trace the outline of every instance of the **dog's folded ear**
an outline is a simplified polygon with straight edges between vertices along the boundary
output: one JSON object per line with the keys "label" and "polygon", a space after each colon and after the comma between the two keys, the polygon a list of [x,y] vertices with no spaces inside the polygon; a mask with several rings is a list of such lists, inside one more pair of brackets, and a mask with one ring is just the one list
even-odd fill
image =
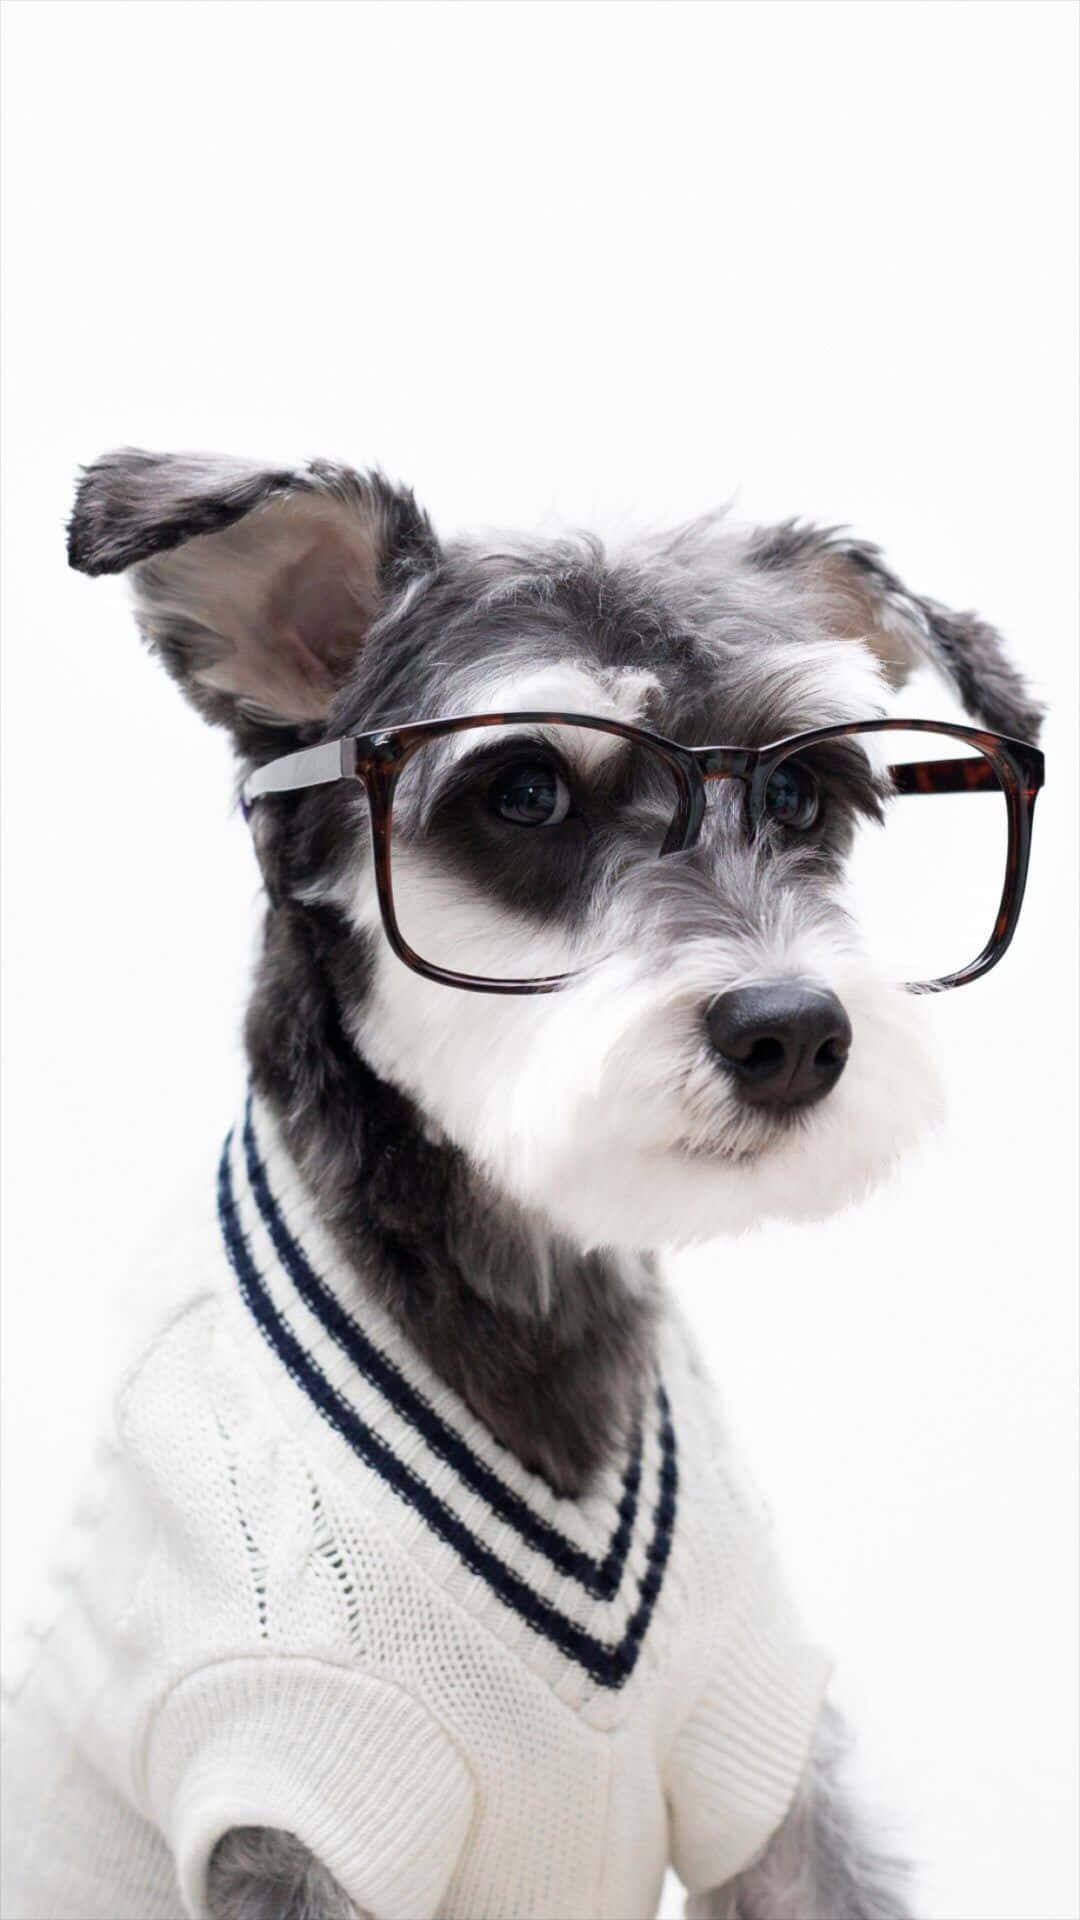
{"label": "dog's folded ear", "polygon": [[433,529],[409,492],[392,487],[379,473],[363,474],[323,460],[298,469],[269,469],[219,456],[159,454],[123,448],[103,457],[82,473],[68,530],[70,564],[90,574],[132,570],[137,622],[143,634],[205,718],[229,726],[243,752],[266,751],[268,728],[282,752],[281,729],[310,729],[324,719],[334,695],[347,678],[386,594],[438,560]]}
{"label": "dog's folded ear", "polygon": [[889,683],[898,689],[918,666],[929,664],[944,674],[956,688],[966,712],[976,721],[996,731],[1034,741],[1038,734],[1043,712],[1007,656],[1000,634],[974,613],[955,613],[933,600],[910,592],[887,566],[878,546],[852,538],[844,529],[820,528],[792,521],[753,532],[746,547],[746,559],[757,572],[792,576],[816,600],[822,617],[839,636],[863,639],[878,657]]}

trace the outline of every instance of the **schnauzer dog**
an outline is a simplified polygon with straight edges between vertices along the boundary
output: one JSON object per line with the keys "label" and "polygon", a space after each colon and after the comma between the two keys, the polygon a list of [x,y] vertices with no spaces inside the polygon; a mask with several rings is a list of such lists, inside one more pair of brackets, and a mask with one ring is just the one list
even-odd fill
{"label": "schnauzer dog", "polygon": [[[5,1913],[320,1920],[652,1914],[669,1861],[712,1920],[890,1920],[907,1912],[904,1870],[876,1845],[842,1778],[844,1736],[784,1595],[763,1518],[657,1270],[655,1252],[778,1219],[819,1219],[866,1191],[934,1120],[938,1097],[916,991],[963,985],[1000,959],[1017,922],[1042,758],[1030,741],[1041,716],[990,627],[907,590],[871,545],[797,523],[746,531],[721,514],[611,553],[593,538],[445,543],[407,490],[322,460],[298,470],[121,450],[85,471],[70,528],[71,564],[92,575],[131,569],[140,631],[200,713],[230,732],[268,904],[246,1029],[252,1091],[219,1163],[213,1254],[187,1256],[188,1302],[127,1380],[109,1460],[113,1491],[62,1620],[13,1706],[13,1759],[34,1814],[8,1827],[18,1889]],[[975,725],[888,718],[885,703],[922,666],[948,681]]]}

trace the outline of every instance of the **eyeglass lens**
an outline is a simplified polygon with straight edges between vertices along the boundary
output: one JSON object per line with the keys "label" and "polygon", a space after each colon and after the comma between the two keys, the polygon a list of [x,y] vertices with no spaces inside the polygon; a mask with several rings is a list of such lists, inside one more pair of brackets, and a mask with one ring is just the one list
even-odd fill
{"label": "eyeglass lens", "polygon": [[[535,980],[575,971],[605,956],[624,938],[634,873],[659,858],[681,798],[669,761],[645,744],[569,723],[512,722],[435,736],[406,763],[394,786],[390,881],[399,931],[418,957],[442,969],[486,980]],[[911,728],[849,735],[796,751],[773,767],[752,827],[748,811],[729,807],[707,822],[706,833],[718,838],[710,861],[710,884],[723,888],[723,836],[758,834],[781,859],[761,863],[761,887],[808,888],[808,900],[826,893],[836,907],[836,934],[897,983],[931,984],[975,961],[991,938],[1005,883],[1009,812],[994,767],[980,750],[953,736]]]}
{"label": "eyeglass lens", "polygon": [[510,723],[505,726],[467,729],[433,739],[404,766],[394,789],[391,842],[391,877],[395,914],[402,937],[422,959],[448,970],[494,980],[542,978],[577,970],[600,957],[603,937],[596,911],[598,895],[644,861],[656,861],[679,804],[679,786],[666,760],[646,747],[611,733],[560,723]]}

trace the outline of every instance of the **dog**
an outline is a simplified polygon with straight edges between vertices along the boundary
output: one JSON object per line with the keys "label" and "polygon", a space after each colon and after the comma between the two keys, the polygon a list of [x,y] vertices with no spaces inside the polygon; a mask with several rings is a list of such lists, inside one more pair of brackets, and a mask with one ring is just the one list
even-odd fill
{"label": "dog", "polygon": [[[723,513],[610,553],[594,538],[444,542],[407,489],[324,460],[296,469],[123,449],[84,470],[70,526],[70,563],[88,574],[131,572],[139,630],[201,715],[230,733],[268,905],[245,1031],[252,1095],[219,1163],[215,1228],[229,1304],[201,1282],[124,1388],[109,1462],[106,1535],[50,1658],[65,1683],[30,1680],[15,1702],[9,1771],[24,1777],[34,1816],[17,1818],[10,1914],[209,1915],[215,1920],[402,1920],[402,1915],[646,1915],[670,1859],[710,1920],[897,1920],[908,1911],[905,1868],[879,1847],[841,1778],[845,1736],[786,1595],[761,1512],[660,1278],[655,1252],[776,1219],[818,1219],[865,1193],[935,1122],[939,1094],[918,998],[868,962],[838,881],[851,838],[843,781],[857,777],[880,806],[865,752],[889,700],[917,667],[935,667],[979,726],[966,740],[983,784],[1007,789],[1014,832],[1041,779],[1037,707],[990,626],[907,590],[871,544],[801,523],[740,529]],[[1015,863],[993,955],[954,954],[953,985],[996,958],[1018,912]],[[908,791],[973,784],[950,755]]]}

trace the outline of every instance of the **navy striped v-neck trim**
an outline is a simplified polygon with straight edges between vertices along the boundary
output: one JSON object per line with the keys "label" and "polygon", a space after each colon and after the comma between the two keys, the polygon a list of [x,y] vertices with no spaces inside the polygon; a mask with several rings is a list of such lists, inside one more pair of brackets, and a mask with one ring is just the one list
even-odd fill
{"label": "navy striped v-neck trim", "polygon": [[[223,1149],[218,1176],[218,1213],[223,1242],[243,1300],[261,1334],[292,1379],[344,1441],[508,1607],[604,1688],[620,1688],[634,1669],[661,1588],[671,1548],[677,1496],[676,1442],[668,1400],[661,1384],[656,1393],[660,1455],[656,1501],[635,1604],[618,1641],[601,1640],[540,1593],[469,1527],[330,1380],[276,1304],[259,1269],[239,1217],[231,1166],[233,1134]],[[640,1505],[642,1442],[636,1434],[622,1487],[615,1532],[602,1561],[585,1553],[537,1513],[478,1456],[365,1333],[318,1274],[284,1220],[258,1149],[249,1103],[243,1127],[244,1170],[261,1219],[276,1254],[301,1299],[320,1325],[391,1407],[420,1432],[433,1454],[446,1463],[522,1540],[595,1599],[612,1600],[618,1596]]]}
{"label": "navy striped v-neck trim", "polygon": [[624,1475],[615,1531],[601,1561],[583,1551],[545,1520],[494,1472],[441,1417],[429,1401],[411,1385],[390,1357],[382,1352],[319,1276],[287,1226],[274,1197],[256,1144],[250,1096],[244,1115],[243,1144],[247,1177],[259,1211],[276,1252],[298,1293],[326,1331],[365,1378],[409,1424],[417,1429],[435,1454],[453,1468],[462,1480],[559,1572],[577,1581],[592,1597],[607,1600],[617,1595],[632,1539],[641,1487],[642,1437],[640,1422],[635,1430]]}

